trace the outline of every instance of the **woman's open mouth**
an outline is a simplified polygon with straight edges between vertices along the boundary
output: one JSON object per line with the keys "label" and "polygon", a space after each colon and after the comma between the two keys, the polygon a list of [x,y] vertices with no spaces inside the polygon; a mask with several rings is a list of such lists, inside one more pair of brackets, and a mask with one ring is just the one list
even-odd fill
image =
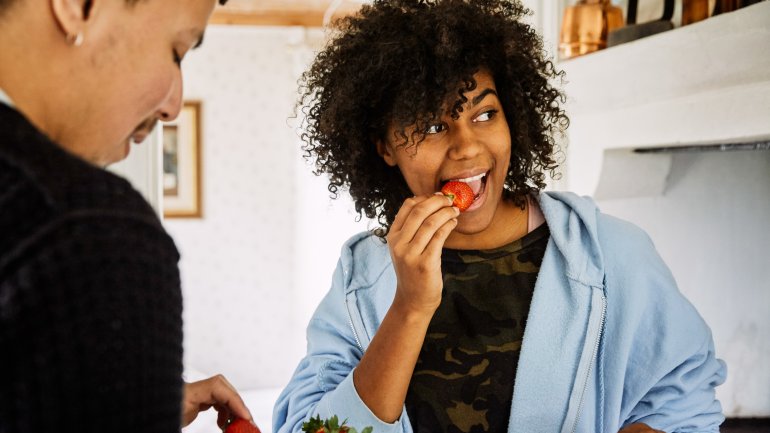
{"label": "woman's open mouth", "polygon": [[474,200],[470,207],[465,212],[471,211],[481,206],[484,201],[487,183],[489,171],[477,175],[465,178],[450,179],[444,182],[445,183],[451,181],[462,182],[467,184],[472,190],[474,194]]}

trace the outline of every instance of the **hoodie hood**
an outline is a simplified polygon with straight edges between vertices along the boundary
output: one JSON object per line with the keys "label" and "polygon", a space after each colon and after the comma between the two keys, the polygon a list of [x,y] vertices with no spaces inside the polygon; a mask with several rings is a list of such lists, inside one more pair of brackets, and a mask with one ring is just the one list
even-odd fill
{"label": "hoodie hood", "polygon": [[551,237],[539,272],[522,343],[513,396],[509,432],[573,432],[577,424],[583,401],[590,399],[592,390],[588,383],[596,374],[595,362],[604,324],[604,267],[598,233],[599,211],[592,200],[569,193],[546,192],[537,198],[550,230]]}
{"label": "hoodie hood", "polygon": [[604,264],[597,230],[599,210],[594,201],[588,197],[581,197],[573,193],[561,192],[544,192],[539,195],[539,204],[549,227],[554,245],[565,259],[568,277],[589,286],[598,287],[602,285],[604,273]]}

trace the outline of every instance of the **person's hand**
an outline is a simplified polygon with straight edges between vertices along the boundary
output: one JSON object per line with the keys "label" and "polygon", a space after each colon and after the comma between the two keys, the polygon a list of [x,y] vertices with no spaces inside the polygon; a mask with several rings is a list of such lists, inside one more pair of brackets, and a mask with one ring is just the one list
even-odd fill
{"label": "person's hand", "polygon": [[432,315],[440,304],[443,285],[441,269],[441,254],[445,241],[457,224],[458,209],[451,206],[449,198],[440,194],[415,197],[406,200],[395,217],[388,234],[387,239],[397,279],[397,288],[394,303],[404,307],[409,311]]}
{"label": "person's hand", "polygon": [[223,429],[230,418],[242,418],[254,424],[253,417],[236,390],[221,374],[204,380],[190,383],[185,383],[183,401],[182,427],[189,425],[196,418],[198,414],[213,407],[218,413],[217,424]]}
{"label": "person's hand", "polygon": [[636,423],[627,426],[620,430],[619,433],[665,433],[665,432],[658,430],[652,428],[645,424],[640,423]]}

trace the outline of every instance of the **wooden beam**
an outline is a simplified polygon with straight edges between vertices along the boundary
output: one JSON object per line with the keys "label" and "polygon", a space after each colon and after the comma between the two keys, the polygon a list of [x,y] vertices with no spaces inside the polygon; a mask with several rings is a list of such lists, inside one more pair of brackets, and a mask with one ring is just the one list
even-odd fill
{"label": "wooden beam", "polygon": [[[290,26],[319,27],[323,26],[323,20],[327,7],[309,6],[301,8],[295,6],[282,8],[273,6],[269,8],[242,8],[218,7],[214,12],[209,22],[212,24],[233,25],[272,26]],[[355,13],[359,10],[360,5],[344,3],[335,11],[332,20]]]}

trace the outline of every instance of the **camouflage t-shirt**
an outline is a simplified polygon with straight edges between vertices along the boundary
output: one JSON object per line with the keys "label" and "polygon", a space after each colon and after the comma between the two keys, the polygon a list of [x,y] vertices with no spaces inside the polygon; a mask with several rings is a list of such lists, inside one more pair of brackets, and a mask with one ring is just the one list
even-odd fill
{"label": "camouflage t-shirt", "polygon": [[522,339],[536,280],[550,234],[546,223],[523,237],[505,246],[491,250],[462,251],[445,249],[442,255],[442,268],[444,284],[442,302],[432,319],[411,380],[406,399],[406,409],[415,432],[500,432],[507,431],[516,371]]}

